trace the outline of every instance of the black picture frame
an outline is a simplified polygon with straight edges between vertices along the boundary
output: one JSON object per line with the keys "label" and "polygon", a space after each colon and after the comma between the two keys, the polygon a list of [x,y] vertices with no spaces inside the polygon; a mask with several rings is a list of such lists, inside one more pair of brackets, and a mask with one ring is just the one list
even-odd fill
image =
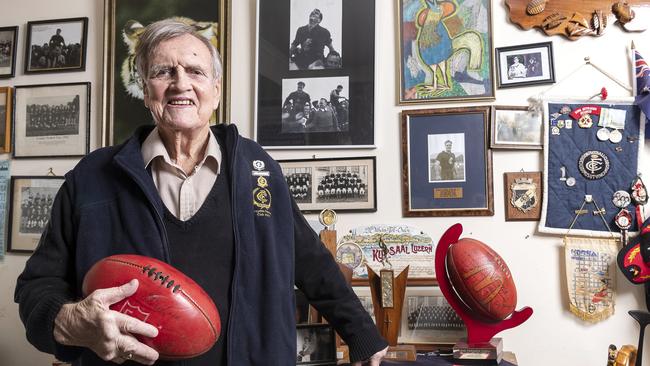
{"label": "black picture frame", "polygon": [[318,365],[322,366],[329,365],[337,365],[336,341],[334,328],[328,324],[298,324],[296,327],[297,344],[296,357],[296,365]]}
{"label": "black picture frame", "polygon": [[32,21],[27,22],[27,35],[25,45],[24,70],[25,74],[79,71],[84,71],[86,66],[88,17]]}
{"label": "black picture frame", "polygon": [[548,84],[555,83],[555,77],[552,42],[544,42],[495,48],[495,56],[497,72],[497,88],[521,87],[533,85]]}
{"label": "black picture frame", "polygon": [[0,79],[7,78],[15,77],[15,69],[17,45],[18,26],[10,26],[8,27],[0,27]]}
{"label": "black picture frame", "polygon": [[278,160],[290,190],[301,211],[305,213],[317,213],[327,208],[337,211],[358,212],[375,212],[377,208],[376,169],[376,158],[372,155],[362,157],[352,157],[309,159]]}
{"label": "black picture frame", "polygon": [[75,83],[49,84],[16,86],[14,89],[13,104],[13,158],[77,157],[83,156],[89,152],[90,134],[90,115],[91,91],[90,82]]}
{"label": "black picture frame", "polygon": [[36,249],[42,233],[49,220],[51,207],[58,191],[65,179],[61,176],[11,176],[10,183],[8,232],[7,237],[7,251],[18,253],[31,253]]}
{"label": "black picture frame", "polygon": [[[255,140],[267,149],[358,148],[374,148],[375,40],[375,0],[344,1],[340,0],[257,0],[257,16],[256,91],[255,95],[254,128]],[[333,50],[323,46],[323,56],[312,55],[315,61],[308,66],[298,66],[301,62],[296,49],[309,49],[302,46],[304,28],[313,9],[321,9],[322,21],[319,25],[326,29],[332,41]],[[291,97],[291,93],[297,89],[299,83],[304,83],[304,90],[310,97]]]}

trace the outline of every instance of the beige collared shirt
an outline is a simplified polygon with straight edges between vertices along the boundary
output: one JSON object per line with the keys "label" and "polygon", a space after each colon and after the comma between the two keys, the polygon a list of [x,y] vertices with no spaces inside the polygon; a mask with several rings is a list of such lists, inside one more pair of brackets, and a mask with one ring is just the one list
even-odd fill
{"label": "beige collared shirt", "polygon": [[209,131],[209,139],[203,159],[195,166],[191,174],[187,175],[182,168],[171,160],[159,134],[157,126],[142,144],[142,155],[146,167],[150,167],[153,180],[163,202],[170,212],[183,221],[189,220],[199,209],[204,202],[212,188],[220,171],[222,155],[217,140],[211,131]]}

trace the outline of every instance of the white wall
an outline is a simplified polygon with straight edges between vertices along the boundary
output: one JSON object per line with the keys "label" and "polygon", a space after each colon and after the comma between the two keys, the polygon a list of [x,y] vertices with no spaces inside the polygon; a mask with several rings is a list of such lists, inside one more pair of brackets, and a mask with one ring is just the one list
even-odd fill
{"label": "white wall", "polygon": [[[502,333],[505,348],[516,353],[520,365],[597,365],[606,363],[607,345],[637,344],[638,328],[627,314],[628,310],[646,308],[641,288],[630,285],[619,275],[616,312],[611,318],[596,324],[583,323],[568,312],[562,269],[560,237],[538,235],[535,222],[504,222],[503,172],[523,169],[527,171],[541,170],[541,153],[494,151],[494,217],[458,218],[401,218],[401,165],[399,131],[399,113],[402,109],[444,107],[458,104],[436,104],[402,107],[396,107],[396,0],[376,0],[376,150],[272,151],[274,158],[296,158],[377,155],[378,212],[365,214],[339,214],[338,232],[342,233],[355,226],[376,223],[397,223],[420,227],[436,240],[452,223],[461,222],[465,228],[464,235],[476,237],[490,244],[500,253],[509,265],[518,286],[519,306],[531,306],[535,311],[531,319],[519,327]],[[23,0],[19,2],[0,0],[0,26],[20,25],[17,77],[0,81],[0,86],[66,82],[90,81],[92,85],[91,128],[91,148],[97,148],[101,131],[101,98],[103,2],[82,0],[51,1],[47,0]],[[547,37],[535,30],[523,31],[508,21],[504,3],[495,1],[493,12],[494,33],[493,40],[496,47],[553,40],[554,44],[556,79],[560,81],[583,63],[583,57],[587,56],[621,80],[632,82],[626,51],[632,39],[645,56],[650,59],[650,33],[629,34],[610,24],[604,36],[571,42],[559,37]],[[89,45],[86,72],[32,75],[22,73],[26,22],[32,20],[63,18],[89,16]],[[232,15],[232,81],[232,121],[237,123],[243,135],[252,136],[253,129],[255,12],[255,0],[233,0]],[[0,365],[50,365],[52,358],[33,349],[26,341],[13,299],[14,282],[28,257],[7,253],[0,268]],[[552,91],[556,95],[590,95],[607,85],[611,96],[626,94],[592,70],[583,71]],[[75,160],[58,159],[54,160],[12,160],[11,175],[43,175],[52,166],[57,174],[63,174],[74,166]],[[497,103],[504,105],[524,105],[528,96],[543,92],[548,86],[497,90]],[[643,167],[647,166],[650,149],[645,147]]]}

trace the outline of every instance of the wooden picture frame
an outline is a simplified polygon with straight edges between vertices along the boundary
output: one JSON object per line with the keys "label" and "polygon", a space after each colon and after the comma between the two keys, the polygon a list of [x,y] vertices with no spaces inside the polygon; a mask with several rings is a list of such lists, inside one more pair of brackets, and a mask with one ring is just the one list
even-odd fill
{"label": "wooden picture frame", "polygon": [[12,93],[13,89],[10,87],[0,87],[0,152],[7,153],[11,151],[11,141],[12,101],[13,103]]}
{"label": "wooden picture frame", "polygon": [[555,77],[552,42],[545,42],[504,47],[495,48],[495,54],[497,73],[497,88],[521,87],[525,86],[555,83]]}
{"label": "wooden picture frame", "polygon": [[13,158],[72,157],[83,156],[89,152],[90,126],[90,82],[77,83],[51,84],[20,86],[15,86],[13,102]]}
{"label": "wooden picture frame", "polygon": [[402,111],[401,136],[402,153],[403,217],[450,216],[493,216],[492,152],[488,148],[488,133],[490,113],[490,106],[475,107],[410,110]]}
{"label": "wooden picture frame", "polygon": [[495,149],[539,150],[543,148],[543,120],[541,112],[531,111],[525,106],[492,106],[490,148]]}
{"label": "wooden picture frame", "polygon": [[10,26],[8,27],[0,27],[0,79],[7,78],[15,77],[15,71],[17,47],[18,26]]}
{"label": "wooden picture frame", "polygon": [[[256,85],[254,119],[254,133],[256,141],[267,149],[362,148],[374,148],[375,80],[375,0],[344,1],[340,0],[257,0]],[[319,36],[308,35],[307,24],[313,12],[318,23],[313,32]]]}
{"label": "wooden picture frame", "polygon": [[56,176],[12,176],[10,183],[8,232],[7,237],[8,246],[7,252],[30,253],[35,250],[40,240],[41,235],[50,218],[50,211],[55,197],[60,187],[65,181],[64,177]]}
{"label": "wooden picture frame", "polygon": [[542,172],[508,172],[504,173],[504,189],[505,221],[539,221],[541,216],[541,212],[543,192]]}
{"label": "wooden picture frame", "polygon": [[398,25],[399,71],[398,104],[408,104],[458,101],[495,100],[495,95],[492,50],[492,29],[491,0],[470,1],[466,0],[439,3],[416,0],[398,0]]}
{"label": "wooden picture frame", "polygon": [[377,208],[376,175],[376,159],[373,155],[365,157],[306,159],[284,160],[278,161],[282,169],[292,194],[302,212],[309,213],[318,213],[327,208],[337,211],[360,212],[375,212]]}
{"label": "wooden picture frame", "polygon": [[142,90],[138,82],[138,77],[134,64],[134,48],[142,28],[155,21],[170,17],[181,17],[181,20],[200,28],[202,33],[206,33],[221,55],[222,62],[221,89],[221,103],[210,122],[227,123],[230,116],[230,25],[231,0],[141,0],[136,2],[127,0],[105,0],[104,13],[104,56],[102,142],[105,147],[120,143],[128,139],[139,125],[153,122],[149,110],[144,106]]}
{"label": "wooden picture frame", "polygon": [[46,73],[76,71],[84,71],[86,67],[88,21],[87,17],[33,21],[27,22],[27,31],[24,64],[24,74]]}
{"label": "wooden picture frame", "polygon": [[296,365],[336,365],[337,361],[337,357],[335,333],[333,326],[328,324],[298,324],[296,327],[297,345]]}

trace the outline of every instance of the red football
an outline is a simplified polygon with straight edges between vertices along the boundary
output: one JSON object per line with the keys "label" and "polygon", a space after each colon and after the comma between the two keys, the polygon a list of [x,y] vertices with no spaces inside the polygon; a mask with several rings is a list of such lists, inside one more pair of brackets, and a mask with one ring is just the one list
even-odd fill
{"label": "red football", "polygon": [[160,332],[156,338],[137,336],[138,340],[158,351],[161,359],[171,360],[195,357],[208,351],[218,339],[221,329],[220,317],[215,304],[206,292],[191,279],[170,265],[159,260],[139,255],[115,255],[103,259],[94,264],[85,276],[82,289],[84,297],[98,289],[120,286],[134,279],[138,279],[139,286],[135,294],[112,305],[111,309],[137,318],[157,327]]}
{"label": "red football", "polygon": [[515,285],[510,272],[505,262],[492,248],[477,240],[469,238],[464,238],[450,246],[446,258],[446,265],[449,278],[452,285],[459,297],[481,320],[493,322],[502,320],[509,316],[515,309],[517,298]]}

